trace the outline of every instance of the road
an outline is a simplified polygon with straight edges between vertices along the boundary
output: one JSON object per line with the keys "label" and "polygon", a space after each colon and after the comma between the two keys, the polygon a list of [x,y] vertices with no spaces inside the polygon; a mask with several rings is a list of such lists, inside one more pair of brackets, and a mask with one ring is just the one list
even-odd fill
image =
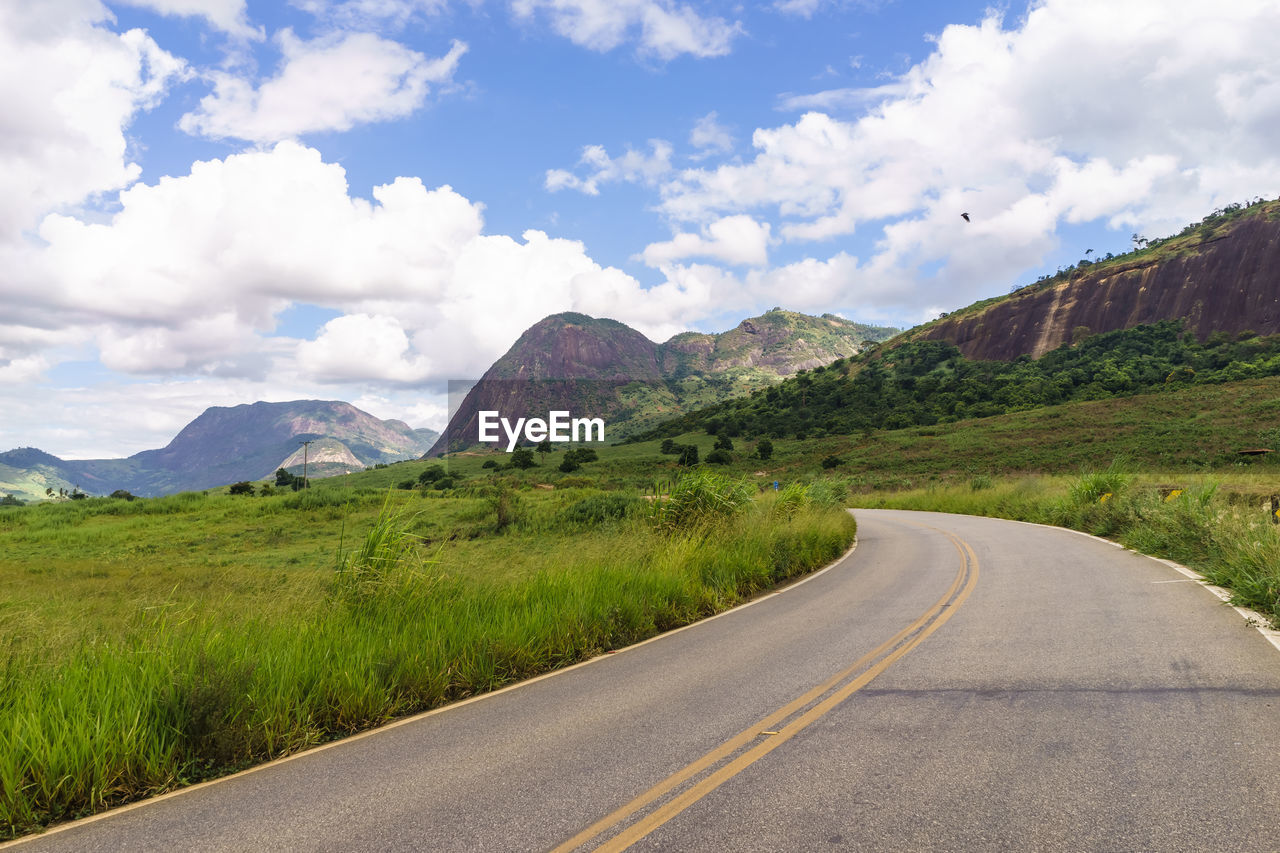
{"label": "road", "polygon": [[1232,610],[1167,566],[1077,533],[998,520],[923,513],[858,510],[859,543],[852,555],[819,575],[722,616],[569,670],[214,783],[87,821],[15,845],[19,851],[328,850],[408,851],[607,850],[823,851],[828,850],[1280,850],[1280,652]]}

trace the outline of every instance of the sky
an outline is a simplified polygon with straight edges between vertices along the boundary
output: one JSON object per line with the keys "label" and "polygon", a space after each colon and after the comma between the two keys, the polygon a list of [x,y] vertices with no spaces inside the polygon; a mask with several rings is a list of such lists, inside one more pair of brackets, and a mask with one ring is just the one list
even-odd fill
{"label": "sky", "polygon": [[753,4],[689,0],[50,0],[0,0],[0,450],[31,445],[68,459],[116,457],[163,445],[208,406],[300,399],[344,399],[377,416],[440,429],[447,415],[446,382],[477,377],[531,325],[548,314],[569,310],[621,320],[659,342],[682,330],[722,331],[773,306],[903,328],[1028,282],[1086,255],[1129,250],[1133,235],[1166,236],[1222,205],[1280,194],[1280,1],[1042,0],[991,5],[960,0],[765,0]]}

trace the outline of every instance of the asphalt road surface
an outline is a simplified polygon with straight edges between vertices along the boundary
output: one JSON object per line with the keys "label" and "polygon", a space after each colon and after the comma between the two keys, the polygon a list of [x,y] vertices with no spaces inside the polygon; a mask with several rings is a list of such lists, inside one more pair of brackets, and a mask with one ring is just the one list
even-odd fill
{"label": "asphalt road surface", "polygon": [[859,544],[851,556],[819,575],[736,611],[581,666],[249,772],[19,842],[20,851],[328,850],[349,851],[668,850],[672,851],[981,850],[1280,850],[1280,652],[1233,610],[1167,566],[1076,533],[991,519],[889,511],[858,511]]}

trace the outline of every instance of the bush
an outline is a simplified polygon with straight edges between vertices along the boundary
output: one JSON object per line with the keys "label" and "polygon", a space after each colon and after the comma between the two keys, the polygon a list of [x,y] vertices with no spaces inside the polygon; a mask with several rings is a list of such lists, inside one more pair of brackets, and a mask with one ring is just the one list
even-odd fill
{"label": "bush", "polygon": [[402,490],[413,490],[418,486],[418,482],[414,480],[408,479],[399,482],[396,486],[397,489]]}
{"label": "bush", "polygon": [[822,459],[821,464],[824,469],[831,469],[843,464],[844,460],[841,458],[834,455],[828,455]]}
{"label": "bush", "polygon": [[756,456],[762,460],[768,460],[772,455],[774,449],[772,442],[767,438],[760,440],[756,447]]}
{"label": "bush", "polygon": [[433,465],[424,469],[418,476],[417,481],[419,484],[426,485],[433,483],[445,477],[447,472],[439,465]]}
{"label": "bush", "polygon": [[754,487],[745,481],[731,478],[708,469],[701,468],[681,476],[663,501],[655,501],[655,511],[658,527],[668,532],[689,531],[713,525],[729,519],[741,513],[750,505]]}
{"label": "bush", "polygon": [[496,469],[499,467],[499,463],[495,459],[490,459],[485,461],[482,465],[482,469]]}
{"label": "bush", "polygon": [[120,499],[128,501],[136,500],[136,496],[124,489],[117,489],[110,494],[109,497],[115,499]]}
{"label": "bush", "polygon": [[687,467],[691,467],[697,465],[699,461],[699,452],[696,445],[681,445],[677,460],[680,465]]}
{"label": "bush", "polygon": [[518,448],[511,453],[511,457],[509,463],[509,467],[519,469],[527,469],[533,467],[537,464],[534,455],[533,451],[527,448]]}
{"label": "bush", "polygon": [[246,495],[251,496],[255,494],[255,487],[250,481],[241,481],[233,484],[229,487],[228,494],[233,495]]}
{"label": "bush", "polygon": [[727,464],[732,462],[732,456],[723,449],[716,449],[707,455],[706,462],[712,464]]}
{"label": "bush", "polygon": [[1091,504],[1103,502],[1105,495],[1108,500],[1120,494],[1132,480],[1132,475],[1125,472],[1119,461],[1113,461],[1109,467],[1103,471],[1085,471],[1071,488],[1070,493],[1072,501],[1078,504]]}
{"label": "bush", "polygon": [[558,467],[561,472],[569,473],[577,470],[582,466],[574,459],[567,454]]}

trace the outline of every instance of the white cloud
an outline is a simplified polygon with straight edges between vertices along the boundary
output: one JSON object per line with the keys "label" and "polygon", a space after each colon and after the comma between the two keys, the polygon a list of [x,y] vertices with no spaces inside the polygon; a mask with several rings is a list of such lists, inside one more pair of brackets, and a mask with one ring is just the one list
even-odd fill
{"label": "white cloud", "polygon": [[[520,238],[484,234],[480,207],[446,187],[429,190],[412,177],[374,188],[372,201],[350,196],[343,169],[298,143],[283,142],[273,148],[195,164],[190,175],[134,186],[120,195],[120,209],[103,222],[87,222],[64,215],[49,215],[39,233],[47,244],[10,257],[21,273],[0,283],[0,296],[21,299],[32,326],[56,327],[95,344],[106,367],[128,373],[236,378],[293,377],[299,384],[366,382],[390,387],[479,376],[526,328],[549,313],[570,309],[616,317],[654,335],[670,334],[720,306],[680,283],[646,289],[625,273],[594,262],[581,243],[527,230]],[[270,337],[278,314],[296,302],[342,311],[312,342]],[[11,348],[23,356],[44,354],[52,347],[15,328]],[[735,237],[729,226],[707,233],[729,245]]]}
{"label": "white cloud", "polygon": [[127,186],[140,175],[140,167],[131,160],[124,130],[138,113],[154,106],[171,83],[185,72],[184,62],[164,51],[140,29],[117,34],[99,25],[109,14],[99,3],[62,0],[42,4],[0,4],[0,159],[0,244],[15,241],[48,210],[80,203],[89,196]]}
{"label": "white cloud", "polygon": [[718,113],[713,111],[697,120],[690,136],[690,142],[697,151],[696,159],[701,159],[712,154],[725,154],[731,152],[734,146],[734,140],[729,130],[718,122]]}
{"label": "white cloud", "polygon": [[456,40],[445,56],[433,59],[400,44],[369,33],[337,34],[304,42],[287,29],[276,35],[284,58],[278,75],[256,87],[247,79],[223,72],[212,73],[215,91],[201,100],[199,108],[179,119],[179,127],[189,133],[216,138],[235,138],[258,142],[270,142],[319,131],[346,130],[357,124],[403,118],[423,106],[431,86],[449,83],[467,46]]}
{"label": "white cloud", "polygon": [[591,145],[584,148],[579,164],[587,173],[586,177],[579,177],[570,171],[558,169],[547,170],[544,187],[553,192],[563,189],[574,189],[589,195],[598,195],[600,184],[615,182],[628,182],[654,185],[672,171],[671,159],[673,151],[672,146],[662,139],[650,140],[651,154],[628,149],[621,157],[611,158],[603,146]]}
{"label": "white cloud", "polygon": [[720,260],[732,265],[745,265],[762,266],[767,264],[768,248],[771,226],[767,223],[758,223],[748,215],[734,215],[717,220],[703,228],[702,234],[679,233],[670,241],[649,244],[641,254],[643,261],[651,267],[659,267],[684,258],[699,257]]}
{"label": "white cloud", "polygon": [[164,15],[184,17],[200,17],[216,28],[241,38],[262,38],[262,31],[248,24],[246,16],[245,0],[115,0],[125,5],[147,8]]}
{"label": "white cloud", "polygon": [[547,15],[556,31],[576,44],[600,52],[610,51],[632,38],[639,42],[641,52],[665,61],[684,55],[702,58],[727,55],[731,50],[732,40],[743,32],[740,22],[731,23],[720,17],[703,17],[692,6],[664,0],[511,0],[511,7],[518,19],[530,19],[539,14]]}
{"label": "white cloud", "polygon": [[386,382],[418,383],[430,376],[430,359],[420,353],[413,352],[408,335],[397,319],[382,315],[354,314],[336,318],[327,323],[316,340],[302,343],[297,352],[299,367],[318,380],[344,382],[373,380]]}
{"label": "white cloud", "polygon": [[[661,185],[662,209],[673,220],[703,224],[745,213],[775,221],[774,234],[791,243],[844,238],[870,227],[877,251],[828,296],[833,305],[859,306],[865,293],[887,293],[884,282],[899,283],[902,309],[921,304],[921,290],[934,289],[926,300],[956,305],[1041,263],[1056,242],[1060,224],[1101,220],[1115,226],[1165,234],[1227,202],[1278,193],[1280,168],[1280,57],[1269,36],[1280,29],[1280,5],[1252,0],[1210,10],[1201,3],[1148,0],[1118,5],[1102,0],[1045,0],[1011,29],[993,12],[978,26],[947,26],[931,56],[889,84],[869,90],[841,90],[791,98],[788,103],[861,110],[850,119],[812,111],[790,124],[755,131],[753,161],[683,171]],[[973,225],[961,228],[961,211],[971,212]]]}

